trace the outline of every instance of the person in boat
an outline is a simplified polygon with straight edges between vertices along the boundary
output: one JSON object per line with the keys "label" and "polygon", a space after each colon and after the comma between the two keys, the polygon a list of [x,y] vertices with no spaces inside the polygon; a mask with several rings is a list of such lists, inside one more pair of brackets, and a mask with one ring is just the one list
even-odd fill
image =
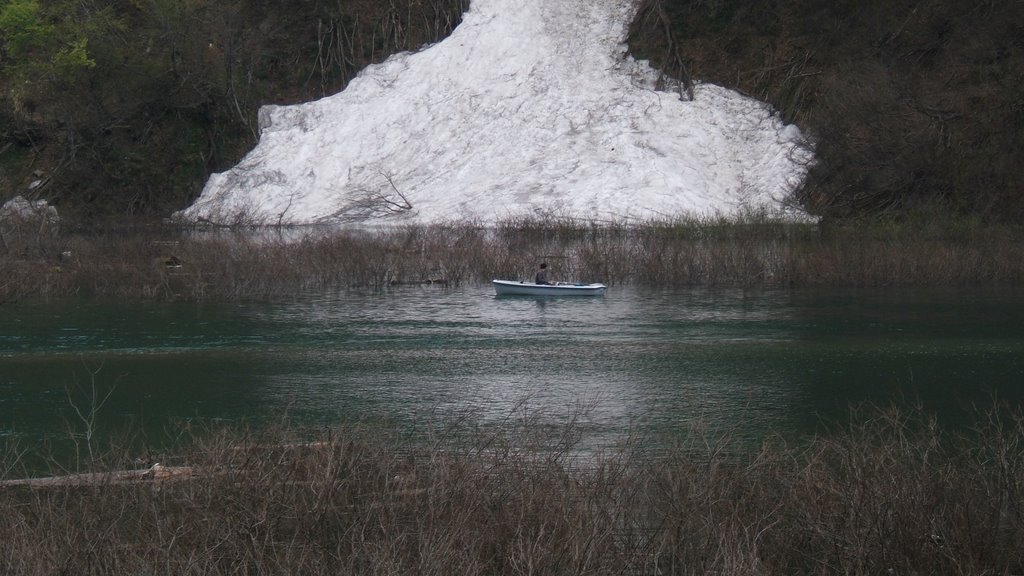
{"label": "person in boat", "polygon": [[545,285],[549,284],[547,277],[547,263],[541,263],[538,271],[535,277],[535,284],[541,285]]}

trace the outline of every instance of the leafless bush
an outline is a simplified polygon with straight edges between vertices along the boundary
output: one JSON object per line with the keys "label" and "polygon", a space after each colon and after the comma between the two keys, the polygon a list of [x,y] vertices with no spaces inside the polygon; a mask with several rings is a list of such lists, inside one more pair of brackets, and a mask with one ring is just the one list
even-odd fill
{"label": "leafless bush", "polygon": [[[288,427],[259,432],[204,430],[142,474],[130,476],[115,470],[67,481],[28,482],[7,477],[0,485],[0,569],[9,574],[104,573],[246,574],[250,573],[669,574],[736,574],[1019,573],[1024,567],[1024,475],[1024,418],[1001,408],[979,413],[972,428],[942,431],[930,415],[915,409],[867,408],[853,411],[849,425],[792,445],[770,437],[759,449],[737,444],[717,431],[696,427],[674,444],[627,443],[619,450],[578,458],[576,423],[537,429],[528,416],[496,431],[469,427],[465,421],[408,433],[379,422],[311,432]],[[0,471],[17,470],[18,450],[7,450]],[[129,461],[118,454],[109,466]]]}
{"label": "leafless bush", "polygon": [[254,299],[290,296],[313,290],[383,290],[399,284],[436,284],[451,286],[530,277],[540,261],[546,261],[559,279],[668,287],[691,286],[848,286],[933,285],[948,286],[1012,284],[1024,281],[1024,232],[1010,227],[873,225],[854,227],[787,223],[752,215],[736,219],[712,218],[640,223],[591,222],[556,218],[516,218],[489,227],[470,221],[371,229],[318,230],[294,228],[187,230],[161,228],[69,234],[61,238],[62,256],[55,260],[0,255],[0,301],[28,295],[92,295],[159,299],[212,300]]}

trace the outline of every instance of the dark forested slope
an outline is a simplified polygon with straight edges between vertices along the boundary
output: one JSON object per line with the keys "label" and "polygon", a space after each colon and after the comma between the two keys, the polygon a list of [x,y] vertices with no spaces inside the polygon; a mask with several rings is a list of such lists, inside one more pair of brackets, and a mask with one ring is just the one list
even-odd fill
{"label": "dark forested slope", "polygon": [[61,205],[62,210],[106,215],[161,214],[183,207],[199,192],[209,173],[231,167],[257,139],[256,113],[261,104],[302,102],[337,92],[363,67],[400,51],[414,49],[447,36],[458,23],[470,0],[323,0],[202,2],[194,0],[0,0],[0,175],[0,201],[21,192],[36,182],[34,193]]}
{"label": "dark forested slope", "polygon": [[[166,213],[186,205],[198,192],[210,172],[226,169],[250,149],[256,138],[256,111],[261,104],[305,101],[338,91],[364,65],[444,37],[457,25],[470,0],[327,0],[199,2],[194,0],[0,0],[0,201],[27,190],[62,205],[62,210],[114,215]],[[802,195],[808,207],[823,215],[897,214],[918,209],[965,212],[993,219],[1019,219],[1024,213],[1024,171],[1020,167],[1024,145],[1024,1],[962,3],[956,0],[869,2],[821,0],[643,0],[630,34],[631,50],[677,77],[708,80],[765,99],[814,138],[819,156]]]}
{"label": "dark forested slope", "polygon": [[790,121],[796,121],[815,141],[818,160],[802,193],[807,206],[820,214],[838,216],[934,210],[975,214],[986,219],[1019,220],[1024,213],[1024,4],[1021,0],[966,2],[955,0],[764,0],[644,0],[629,37],[633,51],[669,71],[732,87],[772,103]]}

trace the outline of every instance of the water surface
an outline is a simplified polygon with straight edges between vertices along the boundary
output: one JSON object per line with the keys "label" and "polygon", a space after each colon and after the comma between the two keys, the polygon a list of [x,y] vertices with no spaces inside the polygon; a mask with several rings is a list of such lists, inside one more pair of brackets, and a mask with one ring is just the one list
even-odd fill
{"label": "water surface", "polygon": [[1024,398],[1024,297],[1011,290],[646,290],[613,286],[604,298],[495,297],[489,285],[450,289],[428,286],[399,288],[383,294],[316,294],[270,303],[199,304],[71,300],[0,305],[0,433],[31,438],[60,437],[83,426],[75,407],[85,414],[109,392],[110,396],[97,412],[96,428],[112,430],[135,424],[155,435],[169,422],[192,418],[265,421],[287,415],[303,423],[326,424],[360,417],[385,417],[400,422],[422,422],[461,416],[487,425],[527,412],[556,425],[582,410],[587,431],[608,439],[635,430],[669,435],[701,420],[756,440],[771,432],[801,436],[843,416],[851,403],[912,399],[954,421],[970,403],[988,404],[993,396],[1020,406]]}

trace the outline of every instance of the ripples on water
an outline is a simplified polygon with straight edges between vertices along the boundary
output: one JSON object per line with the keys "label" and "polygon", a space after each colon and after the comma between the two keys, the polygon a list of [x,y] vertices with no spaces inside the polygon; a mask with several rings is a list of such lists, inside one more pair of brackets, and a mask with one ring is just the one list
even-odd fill
{"label": "ripples on water", "polygon": [[759,291],[693,289],[665,292],[613,287],[605,298],[497,298],[488,286],[449,289],[434,287],[402,287],[382,295],[322,294],[275,303],[201,305],[72,301],[0,306],[0,430],[29,436],[60,435],[75,418],[69,407],[94,385],[115,391],[101,413],[108,423],[136,422],[155,430],[178,418],[273,419],[286,412],[302,423],[329,423],[351,418],[380,417],[407,422],[463,417],[482,425],[503,423],[526,414],[543,424],[560,424],[576,413],[588,435],[617,438],[631,431],[670,435],[701,421],[755,440],[773,431],[800,435],[841,416],[850,403],[910,398],[951,417],[968,402],[987,403],[992,394],[1019,404],[1024,396],[1024,299],[1010,291]]}

